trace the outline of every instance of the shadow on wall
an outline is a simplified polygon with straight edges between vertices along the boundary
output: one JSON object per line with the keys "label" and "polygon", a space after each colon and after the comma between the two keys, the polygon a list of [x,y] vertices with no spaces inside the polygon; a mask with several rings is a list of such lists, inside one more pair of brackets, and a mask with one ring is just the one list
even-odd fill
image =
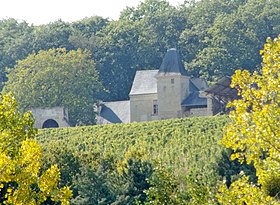
{"label": "shadow on wall", "polygon": [[101,115],[104,116],[105,119],[112,123],[122,123],[121,119],[116,115],[112,109],[106,106],[105,106],[102,108]]}

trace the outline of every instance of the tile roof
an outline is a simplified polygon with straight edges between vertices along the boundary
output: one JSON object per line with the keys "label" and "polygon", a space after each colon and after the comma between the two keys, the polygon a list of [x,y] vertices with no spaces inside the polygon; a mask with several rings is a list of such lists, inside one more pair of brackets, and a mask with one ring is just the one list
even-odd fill
{"label": "tile roof", "polygon": [[121,123],[129,123],[130,121],[130,101],[116,101],[114,102],[103,102],[101,110],[100,115],[97,116],[97,124],[102,124]]}
{"label": "tile roof", "polygon": [[199,91],[195,91],[191,93],[190,94],[185,100],[184,99],[181,105],[185,107],[194,107],[207,106],[207,98],[203,97],[199,97],[200,93]]}
{"label": "tile roof", "polygon": [[207,81],[206,83],[205,79],[201,78],[191,78],[191,82],[201,91],[203,91],[208,88]]}
{"label": "tile roof", "polygon": [[157,80],[155,77],[158,72],[158,70],[141,70],[143,71],[138,71],[136,72],[132,87],[129,95],[146,94],[157,93]]}
{"label": "tile roof", "polygon": [[[193,81],[193,78],[190,83],[189,89],[190,93],[183,101],[181,104],[182,106],[187,107],[194,107],[207,106],[207,98],[205,97],[201,97],[200,94],[200,89],[193,83],[196,82],[196,83],[199,81]],[[199,86],[201,85],[199,84],[198,84]]]}

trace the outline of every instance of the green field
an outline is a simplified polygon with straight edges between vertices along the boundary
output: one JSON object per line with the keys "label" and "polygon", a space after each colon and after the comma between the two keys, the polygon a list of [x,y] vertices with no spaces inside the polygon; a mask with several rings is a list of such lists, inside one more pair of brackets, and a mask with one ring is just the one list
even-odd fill
{"label": "green field", "polygon": [[121,159],[129,149],[144,149],[150,160],[159,160],[163,162],[168,166],[172,166],[175,169],[189,168],[201,170],[207,170],[221,156],[222,146],[217,143],[221,139],[223,127],[226,122],[226,117],[212,117],[190,118],[140,123],[90,126],[84,127],[76,127],[56,129],[48,129],[40,130],[37,138],[42,145],[44,150],[47,151],[51,149],[53,153],[61,152],[61,149],[66,149],[71,152],[82,161],[90,159],[97,155],[112,155],[117,159]]}
{"label": "green field", "polygon": [[152,164],[159,163],[167,170],[171,171],[173,175],[181,179],[189,174],[202,175],[202,181],[217,181],[217,168],[218,164],[222,158],[222,152],[225,150],[219,142],[223,135],[223,128],[227,121],[226,116],[220,116],[216,117],[202,117],[178,119],[138,123],[125,124],[103,125],[40,130],[37,139],[42,146],[44,163],[49,165],[56,163],[60,166],[62,174],[67,182],[65,184],[71,184],[75,174],[79,172],[82,167],[89,167],[95,172],[103,159],[109,159],[116,169],[118,163],[126,158],[142,158]]}

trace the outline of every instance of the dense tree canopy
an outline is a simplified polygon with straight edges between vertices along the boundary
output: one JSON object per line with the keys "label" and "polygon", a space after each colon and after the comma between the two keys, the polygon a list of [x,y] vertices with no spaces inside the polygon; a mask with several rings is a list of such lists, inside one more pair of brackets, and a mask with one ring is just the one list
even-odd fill
{"label": "dense tree canopy", "polygon": [[[260,67],[261,59],[258,53],[268,36],[275,37],[280,33],[279,26],[274,19],[280,20],[280,1],[249,0],[245,1],[225,1],[221,0],[211,1],[204,0],[197,3],[197,8],[191,10],[189,22],[194,26],[184,31],[181,39],[184,46],[184,50],[183,55],[188,54],[193,57],[183,56],[187,63],[187,68],[195,75],[203,76],[209,80],[214,80],[225,75],[232,75],[236,69],[248,69],[252,71]],[[192,44],[194,40],[195,45]]]}
{"label": "dense tree canopy", "polygon": [[72,126],[79,123],[86,124],[90,124],[94,122],[94,116],[93,106],[96,94],[102,89],[99,79],[98,73],[96,70],[94,61],[91,59],[90,52],[80,50],[67,52],[65,49],[51,49],[47,51],[41,51],[37,54],[31,54],[25,59],[17,62],[15,68],[10,70],[4,92],[13,92],[20,105],[21,109],[24,110],[34,107],[46,107],[63,106],[69,108],[69,119]]}
{"label": "dense tree canopy", "polygon": [[33,27],[31,27],[25,22],[18,23],[15,19],[5,19],[0,21],[0,70],[1,76],[0,81],[1,85],[0,86],[2,90],[2,82],[6,81],[5,67],[13,67],[18,59],[20,60],[26,57],[32,50],[32,43],[33,39],[32,35]]}
{"label": "dense tree canopy", "polygon": [[33,46],[33,50],[37,52],[41,50],[46,50],[54,48],[64,48],[68,50],[70,50],[74,48],[74,46],[69,43],[69,38],[73,32],[73,30],[71,24],[61,21],[63,20],[59,20],[54,22],[53,22],[46,25],[42,25],[35,27],[33,32],[34,34],[34,39],[32,43]]}
{"label": "dense tree canopy", "polygon": [[24,22],[18,22],[12,18],[0,21],[0,33],[1,37],[0,44],[0,69],[2,77],[2,81],[6,80],[5,68],[14,66],[17,60],[22,60],[32,53],[55,48],[64,48],[68,50],[87,49],[91,51],[93,59],[100,74],[100,79],[107,91],[98,96],[101,100],[110,101],[127,99],[135,72],[138,70],[159,68],[163,57],[166,50],[175,46],[180,52],[186,68],[190,75],[197,77],[204,77],[210,82],[214,81],[224,75],[232,75],[236,69],[248,69],[252,71],[261,68],[261,57],[257,55],[267,36],[274,38],[280,33],[280,0],[269,1],[261,0],[238,0],[234,1],[220,0],[187,1],[179,7],[172,6],[165,0],[147,0],[142,2],[136,7],[127,8],[122,11],[119,19],[115,21],[110,21],[101,17],[94,16],[70,23],[64,22],[60,20],[49,24],[37,26],[30,26]]}

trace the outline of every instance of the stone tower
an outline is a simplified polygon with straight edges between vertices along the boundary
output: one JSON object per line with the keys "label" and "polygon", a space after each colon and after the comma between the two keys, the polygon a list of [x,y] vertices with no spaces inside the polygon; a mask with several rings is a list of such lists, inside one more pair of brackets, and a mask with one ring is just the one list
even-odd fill
{"label": "stone tower", "polygon": [[164,58],[157,75],[156,74],[157,81],[158,103],[158,111],[159,119],[165,119],[182,117],[183,113],[181,104],[184,99],[189,95],[189,91],[190,77],[187,76],[187,72],[184,67],[182,63],[179,55],[174,48],[168,50]]}

